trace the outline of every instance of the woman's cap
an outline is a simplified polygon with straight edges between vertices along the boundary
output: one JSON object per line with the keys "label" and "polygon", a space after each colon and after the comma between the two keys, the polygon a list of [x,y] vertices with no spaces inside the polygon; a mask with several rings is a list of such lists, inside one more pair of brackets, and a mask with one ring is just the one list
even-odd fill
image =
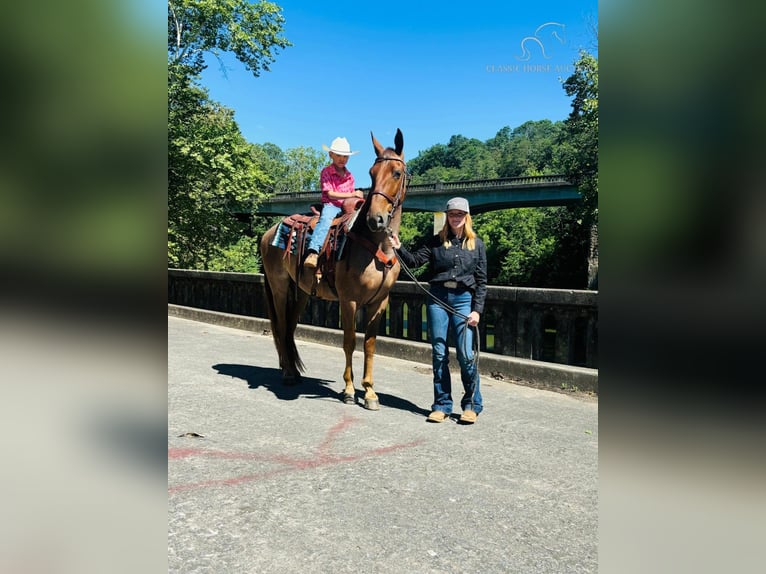
{"label": "woman's cap", "polygon": [[335,153],[339,155],[349,156],[354,155],[359,153],[359,151],[353,151],[352,153],[349,143],[346,138],[340,137],[334,139],[328,148],[324,143],[322,146],[324,150],[330,152]]}
{"label": "woman's cap", "polygon": [[456,197],[449,200],[446,205],[445,211],[456,210],[462,211],[466,213],[470,213],[468,201],[464,198],[460,197]]}

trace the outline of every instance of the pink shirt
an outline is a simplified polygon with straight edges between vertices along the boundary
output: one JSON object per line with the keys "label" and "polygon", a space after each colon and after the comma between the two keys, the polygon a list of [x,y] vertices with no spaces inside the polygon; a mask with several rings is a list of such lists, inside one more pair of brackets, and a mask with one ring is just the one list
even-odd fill
{"label": "pink shirt", "polygon": [[322,203],[331,203],[339,207],[342,206],[343,200],[330,200],[327,194],[328,190],[349,195],[349,197],[353,196],[355,190],[354,186],[355,184],[353,175],[346,168],[346,174],[342,177],[338,175],[334,166],[330,164],[321,171],[320,182],[322,193]]}

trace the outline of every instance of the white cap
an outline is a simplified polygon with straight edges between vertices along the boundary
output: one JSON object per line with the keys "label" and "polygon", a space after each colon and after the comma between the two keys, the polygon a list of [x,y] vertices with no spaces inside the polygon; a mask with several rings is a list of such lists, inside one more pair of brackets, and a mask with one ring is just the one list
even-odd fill
{"label": "white cap", "polygon": [[460,197],[456,197],[449,200],[446,205],[445,211],[455,210],[462,211],[466,213],[470,213],[468,201],[464,198]]}

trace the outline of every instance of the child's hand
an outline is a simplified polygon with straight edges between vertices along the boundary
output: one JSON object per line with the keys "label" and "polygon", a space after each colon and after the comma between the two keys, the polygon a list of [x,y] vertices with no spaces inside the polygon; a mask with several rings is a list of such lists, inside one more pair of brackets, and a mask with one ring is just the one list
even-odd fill
{"label": "child's hand", "polygon": [[364,194],[363,192],[359,190],[355,190],[354,195],[355,197],[359,198],[364,199]]}

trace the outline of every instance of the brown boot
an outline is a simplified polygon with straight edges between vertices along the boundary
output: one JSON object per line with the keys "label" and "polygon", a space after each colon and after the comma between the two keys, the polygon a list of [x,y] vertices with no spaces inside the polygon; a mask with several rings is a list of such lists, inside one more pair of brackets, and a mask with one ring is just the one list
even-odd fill
{"label": "brown boot", "polygon": [[474,424],[476,421],[478,416],[476,412],[470,409],[466,409],[462,414],[459,420],[460,423],[465,424]]}
{"label": "brown boot", "polygon": [[428,415],[426,420],[429,422],[440,423],[444,421],[449,419],[449,415],[443,411],[435,410]]}

